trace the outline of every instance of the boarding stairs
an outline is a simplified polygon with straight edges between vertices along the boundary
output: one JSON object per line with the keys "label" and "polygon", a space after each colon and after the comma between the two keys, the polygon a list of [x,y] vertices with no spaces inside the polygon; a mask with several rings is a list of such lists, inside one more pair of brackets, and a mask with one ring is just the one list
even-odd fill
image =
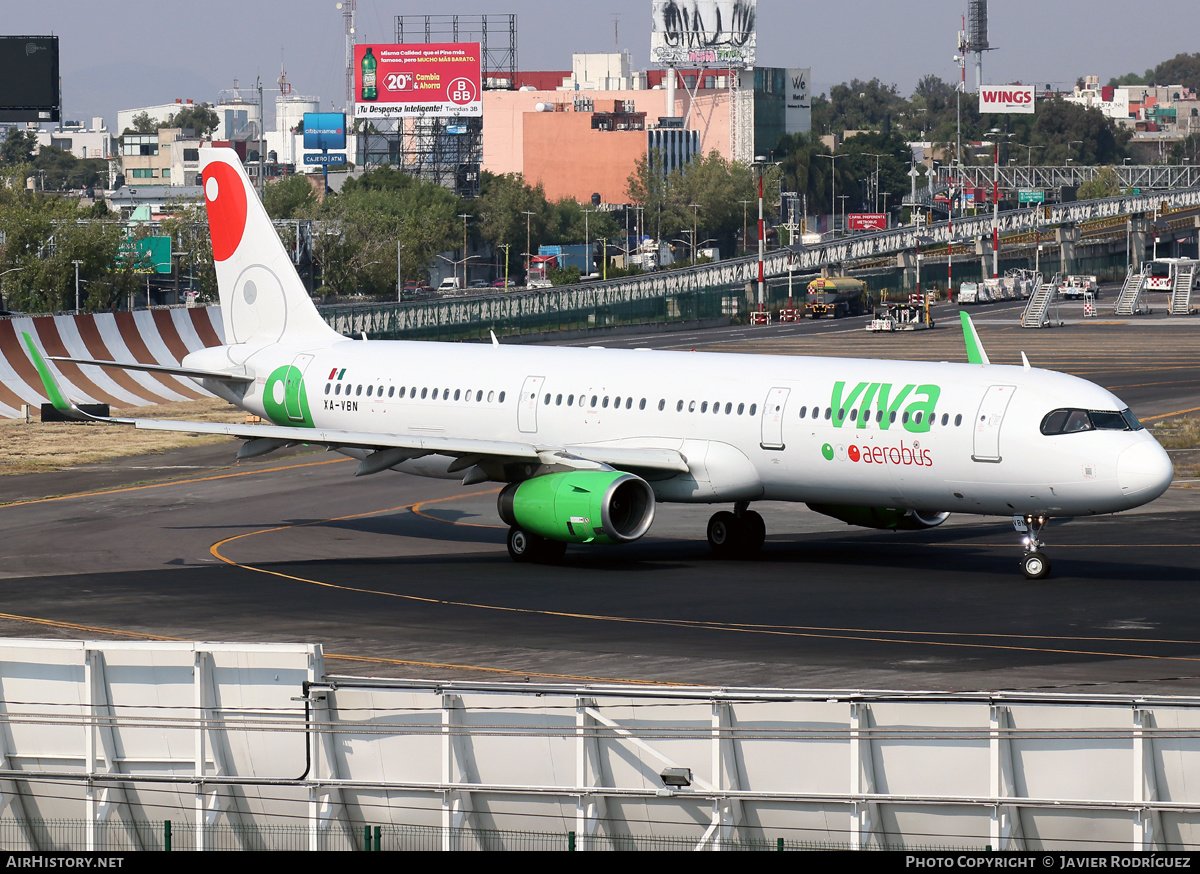
{"label": "boarding stairs", "polygon": [[1034,291],[1029,298],[1022,316],[1021,324],[1023,328],[1044,328],[1050,323],[1049,312],[1051,304],[1055,302],[1059,285],[1059,275],[1055,274],[1051,281],[1046,283],[1040,282],[1040,274]]}
{"label": "boarding stairs", "polygon": [[1191,313],[1190,298],[1194,281],[1195,265],[1177,267],[1172,288],[1169,311],[1171,315],[1187,315]]}
{"label": "boarding stairs", "polygon": [[1138,272],[1130,271],[1127,275],[1124,285],[1116,302],[1114,310],[1114,315],[1132,315],[1139,314],[1145,311],[1141,304],[1141,298],[1145,285],[1145,281],[1147,274],[1147,267],[1143,267],[1142,271]]}

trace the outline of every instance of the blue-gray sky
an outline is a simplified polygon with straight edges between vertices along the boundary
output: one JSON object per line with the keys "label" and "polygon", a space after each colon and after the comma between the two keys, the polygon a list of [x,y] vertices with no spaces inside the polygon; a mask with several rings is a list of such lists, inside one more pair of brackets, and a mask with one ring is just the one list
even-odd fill
{"label": "blue-gray sky", "polygon": [[[43,0],[39,4],[5,0],[0,30],[11,35],[59,34],[65,117],[84,119],[101,114],[113,128],[116,110],[186,98],[210,102],[236,79],[246,88],[261,74],[265,87],[274,87],[283,63],[295,93],[320,96],[323,108],[340,108],[344,97],[344,31],[336,0],[212,0],[184,3],[173,0]],[[1068,85],[1092,72],[1104,80],[1129,72],[1141,72],[1178,53],[1200,51],[1200,23],[1195,0],[1157,0],[1140,6],[1123,0],[993,0],[989,5],[989,42],[998,49],[984,56],[984,82]],[[839,82],[877,77],[909,94],[922,74],[933,73],[951,82],[959,75],[952,58],[966,0],[800,2],[758,0],[758,60],[763,66],[811,66],[814,91],[819,94]],[[562,0],[556,3],[526,0],[452,0],[394,3],[358,0],[357,27],[360,42],[392,42],[395,15],[513,13],[518,15],[518,67],[523,70],[569,70],[571,53],[629,49],[639,69],[649,63],[650,0]]]}

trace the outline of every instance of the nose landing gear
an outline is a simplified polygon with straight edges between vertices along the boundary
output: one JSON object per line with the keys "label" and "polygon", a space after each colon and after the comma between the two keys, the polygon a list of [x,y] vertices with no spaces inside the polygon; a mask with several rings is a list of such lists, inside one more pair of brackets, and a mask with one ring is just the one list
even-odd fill
{"label": "nose landing gear", "polygon": [[1021,569],[1026,578],[1033,580],[1046,578],[1051,571],[1051,562],[1042,550],[1044,545],[1039,536],[1042,529],[1048,521],[1048,517],[1044,516],[1025,515],[1013,517],[1014,529],[1025,534],[1021,541],[1026,551],[1020,562]]}

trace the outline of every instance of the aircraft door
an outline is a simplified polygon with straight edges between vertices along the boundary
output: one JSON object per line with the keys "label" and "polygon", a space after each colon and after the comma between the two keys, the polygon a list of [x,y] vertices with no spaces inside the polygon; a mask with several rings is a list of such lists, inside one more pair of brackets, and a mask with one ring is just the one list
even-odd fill
{"label": "aircraft door", "polygon": [[1005,412],[1016,390],[1015,386],[995,385],[988,388],[977,412],[974,425],[973,460],[978,462],[999,463],[1002,459],[1000,452],[1000,432]]}
{"label": "aircraft door", "polygon": [[541,376],[528,376],[524,383],[519,400],[518,409],[518,423],[519,431],[525,433],[537,433],[537,418],[538,396],[545,378]]}
{"label": "aircraft door", "polygon": [[307,367],[313,359],[313,354],[298,354],[286,372],[284,380],[284,409],[289,420],[299,422],[305,419],[301,402],[301,394],[304,390],[303,375]]}
{"label": "aircraft door", "polygon": [[760,445],[762,449],[780,450],[784,449],[783,434],[783,423],[786,401],[790,392],[789,388],[774,387],[770,390],[763,406],[761,441]]}

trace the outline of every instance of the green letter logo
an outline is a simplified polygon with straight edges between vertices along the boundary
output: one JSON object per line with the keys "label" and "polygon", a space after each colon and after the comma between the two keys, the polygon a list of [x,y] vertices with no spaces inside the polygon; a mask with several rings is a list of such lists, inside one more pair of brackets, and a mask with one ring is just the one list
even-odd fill
{"label": "green letter logo", "polygon": [[311,417],[301,371],[293,366],[289,365],[275,369],[267,380],[264,387],[263,400],[264,409],[272,422],[278,425],[287,425],[310,428],[315,427]]}

